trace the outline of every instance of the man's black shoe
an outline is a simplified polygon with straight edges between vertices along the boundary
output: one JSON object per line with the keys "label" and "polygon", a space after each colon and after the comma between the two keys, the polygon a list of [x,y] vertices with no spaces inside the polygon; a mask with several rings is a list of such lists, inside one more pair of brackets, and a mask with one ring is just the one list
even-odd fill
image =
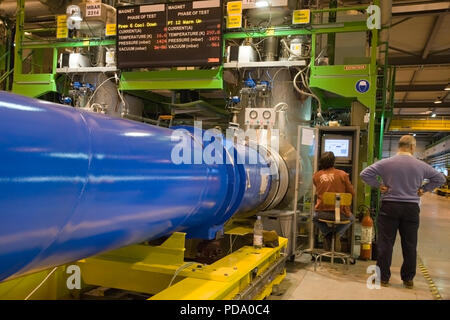
{"label": "man's black shoe", "polygon": [[385,281],[381,280],[381,286],[385,287],[389,287],[390,286],[389,281]]}
{"label": "man's black shoe", "polygon": [[413,289],[414,285],[413,281],[412,280],[410,281],[403,281],[403,283],[404,287],[409,289]]}

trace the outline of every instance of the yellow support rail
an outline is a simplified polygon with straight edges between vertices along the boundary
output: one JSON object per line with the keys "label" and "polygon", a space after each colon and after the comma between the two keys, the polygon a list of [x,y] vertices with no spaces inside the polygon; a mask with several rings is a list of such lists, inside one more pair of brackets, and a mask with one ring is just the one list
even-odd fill
{"label": "yellow support rail", "polygon": [[450,119],[446,119],[437,119],[415,120],[393,119],[390,124],[389,131],[450,131]]}

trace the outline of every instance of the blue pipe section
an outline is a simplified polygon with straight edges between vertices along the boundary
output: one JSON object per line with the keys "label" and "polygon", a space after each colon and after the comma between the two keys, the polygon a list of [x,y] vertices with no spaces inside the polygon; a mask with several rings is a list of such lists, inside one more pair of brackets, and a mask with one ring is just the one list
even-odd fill
{"label": "blue pipe section", "polygon": [[261,174],[261,169],[267,169],[266,163],[252,165],[238,164],[237,159],[246,157],[249,147],[237,146],[231,153],[224,150],[224,157],[231,157],[231,164],[175,164],[171,159],[172,150],[178,144],[205,149],[188,131],[182,138],[174,139],[173,130],[83,111],[73,108],[0,91],[0,281],[67,263],[117,248],[169,235],[174,232],[187,232],[189,237],[212,239],[221,231],[225,222],[235,213],[254,209],[264,201],[270,187],[270,178]]}

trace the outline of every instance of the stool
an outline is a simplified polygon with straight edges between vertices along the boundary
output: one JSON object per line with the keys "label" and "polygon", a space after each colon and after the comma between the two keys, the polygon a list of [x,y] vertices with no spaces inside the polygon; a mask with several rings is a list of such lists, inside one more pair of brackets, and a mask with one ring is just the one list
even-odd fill
{"label": "stool", "polygon": [[340,252],[335,252],[335,229],[337,225],[350,223],[350,221],[342,221],[338,222],[330,220],[319,219],[320,222],[328,223],[327,224],[332,226],[332,234],[331,251],[327,251],[319,254],[315,257],[314,269],[316,272],[316,264],[318,259],[319,261],[319,265],[321,265],[322,258],[323,256],[330,257],[331,259],[331,263],[333,266],[334,262],[334,258],[337,258],[342,260],[344,265],[348,265],[349,264],[349,260],[351,257],[351,255],[346,253]]}
{"label": "stool", "polygon": [[352,195],[348,193],[335,193],[327,192],[323,194],[323,199],[324,204],[331,205],[335,205],[335,221],[331,220],[319,219],[319,221],[327,224],[332,227],[332,234],[331,251],[326,251],[315,256],[314,271],[316,271],[316,266],[318,259],[321,266],[322,258],[324,256],[331,258],[331,264],[334,265],[334,259],[337,258],[342,260],[344,267],[348,267],[349,261],[352,255],[345,253],[339,252],[335,252],[335,230],[337,225],[349,224],[351,221],[347,220],[340,221],[340,205],[350,205],[352,200]]}

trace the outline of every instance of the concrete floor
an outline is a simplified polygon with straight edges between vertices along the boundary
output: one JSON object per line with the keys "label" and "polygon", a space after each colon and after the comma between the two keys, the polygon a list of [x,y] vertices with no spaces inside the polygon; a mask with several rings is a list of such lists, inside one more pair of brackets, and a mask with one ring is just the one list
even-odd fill
{"label": "concrete floor", "polygon": [[[402,257],[399,234],[395,245],[391,270],[392,275],[390,280],[391,286],[378,289],[368,289],[366,282],[370,274],[366,272],[368,266],[375,265],[374,261],[357,261],[355,265],[350,265],[346,272],[340,263],[332,267],[328,262],[323,262],[316,272],[310,256],[306,254],[296,259],[294,263],[287,263],[287,275],[285,279],[280,285],[280,295],[270,295],[269,299],[276,300],[301,300],[305,299],[318,300],[336,299],[341,300],[380,300],[430,300],[434,298],[430,290],[429,284],[418,267],[414,281],[415,285],[414,289],[403,288],[400,276],[400,269],[402,262]],[[450,200],[434,194],[427,194],[422,197],[421,210],[421,219],[419,231],[419,237],[418,254],[443,299],[450,299],[450,233]]]}

